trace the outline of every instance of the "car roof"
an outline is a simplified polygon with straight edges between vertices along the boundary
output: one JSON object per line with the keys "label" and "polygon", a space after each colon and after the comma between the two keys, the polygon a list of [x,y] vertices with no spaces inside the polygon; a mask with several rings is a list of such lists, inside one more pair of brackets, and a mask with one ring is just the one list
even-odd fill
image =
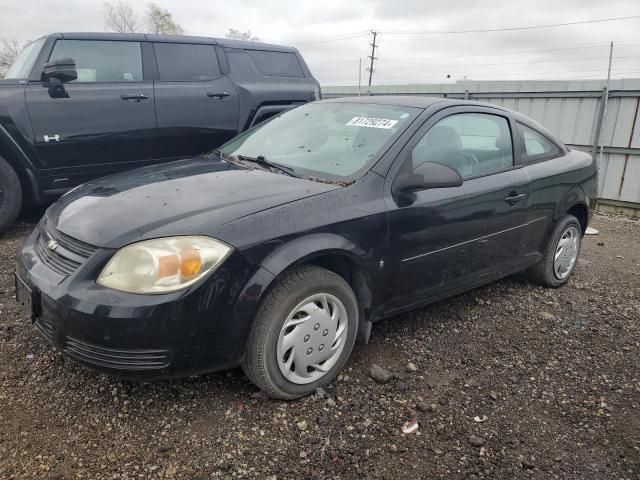
{"label": "car roof", "polygon": [[417,95],[362,95],[364,96],[339,97],[322,100],[323,102],[354,103],[389,105],[424,109],[440,103],[442,107],[456,106],[460,106],[479,107],[477,106],[487,107],[512,113],[514,112],[506,108],[499,105],[475,101],[433,96]]}
{"label": "car roof", "polygon": [[218,45],[225,48],[233,48],[287,52],[297,53],[297,49],[293,47],[256,42],[244,41],[222,38],[180,35],[163,35],[136,33],[93,32],[58,32],[45,35],[48,37],[64,39],[85,40],[103,40],[126,41],[147,41],[169,43],[193,43]]}

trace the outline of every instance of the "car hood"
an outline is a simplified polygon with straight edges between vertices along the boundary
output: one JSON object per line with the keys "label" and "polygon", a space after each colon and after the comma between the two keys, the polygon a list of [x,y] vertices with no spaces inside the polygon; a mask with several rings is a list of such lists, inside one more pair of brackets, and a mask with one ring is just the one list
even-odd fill
{"label": "car hood", "polygon": [[62,233],[97,247],[118,248],[136,241],[165,236],[194,234],[211,235],[218,226],[261,211],[338,188],[338,186],[259,170],[245,168],[223,161],[198,158],[147,167],[107,177],[87,183],[68,193],[47,210],[48,221]]}

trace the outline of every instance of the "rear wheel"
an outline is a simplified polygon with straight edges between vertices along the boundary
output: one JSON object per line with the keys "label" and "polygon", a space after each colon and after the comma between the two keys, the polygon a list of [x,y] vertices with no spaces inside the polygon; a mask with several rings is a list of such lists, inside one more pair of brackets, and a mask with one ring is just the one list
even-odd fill
{"label": "rear wheel", "polygon": [[534,282],[544,286],[556,288],[565,284],[573,273],[577,263],[581,246],[582,234],[581,226],[576,217],[567,214],[563,218],[559,220],[552,234],[543,258],[539,263],[530,268],[527,272],[528,277]]}
{"label": "rear wheel", "polygon": [[22,203],[22,189],[20,181],[17,175],[13,169],[4,159],[0,157],[0,233],[14,222],[20,210]]}
{"label": "rear wheel", "polygon": [[316,388],[331,382],[343,367],[353,348],[358,322],[358,310],[355,295],[346,281],[336,273],[317,267],[303,267],[285,275],[265,297],[260,307],[249,339],[243,367],[245,373],[253,383],[272,397],[280,399],[294,399],[313,393]]}

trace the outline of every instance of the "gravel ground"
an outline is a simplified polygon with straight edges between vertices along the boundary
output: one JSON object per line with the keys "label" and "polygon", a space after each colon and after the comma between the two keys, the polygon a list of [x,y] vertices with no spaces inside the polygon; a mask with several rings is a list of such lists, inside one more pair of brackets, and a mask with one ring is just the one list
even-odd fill
{"label": "gravel ground", "polygon": [[[356,348],[343,374],[326,392],[326,398],[307,398],[289,403],[266,400],[238,371],[150,384],[127,383],[81,368],[59,354],[42,339],[13,301],[13,261],[21,240],[34,225],[25,221],[0,237],[0,478],[103,479],[163,478],[198,479],[221,478],[264,478],[293,479],[322,478],[477,478],[640,479],[640,222],[598,214],[593,224],[602,234],[585,239],[579,268],[567,287],[556,290],[535,287],[517,276],[375,325],[370,346]],[[416,433],[402,434],[403,423],[417,416],[419,427]]]}

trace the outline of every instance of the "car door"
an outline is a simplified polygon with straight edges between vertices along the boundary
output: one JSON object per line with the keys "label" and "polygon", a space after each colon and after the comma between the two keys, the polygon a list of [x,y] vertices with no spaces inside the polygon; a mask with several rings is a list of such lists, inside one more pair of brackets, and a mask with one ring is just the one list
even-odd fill
{"label": "car door", "polygon": [[502,110],[479,107],[452,107],[444,110],[432,117],[414,136],[397,159],[390,181],[399,173],[411,171],[422,162],[429,161],[444,164],[458,171],[465,181],[460,187],[431,189],[416,192],[409,198],[398,198],[389,194],[390,259],[394,277],[395,294],[389,305],[390,311],[439,298],[480,284],[517,270],[527,217],[527,177],[515,164],[511,121]]}
{"label": "car door", "polygon": [[152,81],[144,79],[141,42],[69,39],[58,39],[53,47],[49,60],[74,58],[78,75],[77,79],[63,84],[51,82],[31,82],[25,92],[27,106],[36,140],[35,147],[40,159],[47,168],[71,172],[70,177],[76,176],[76,183],[81,180],[134,166],[153,157],[152,138],[156,125]]}
{"label": "car door", "polygon": [[520,149],[519,162],[529,178],[529,195],[528,202],[530,219],[544,218],[544,220],[530,224],[523,246],[523,255],[529,258],[534,262],[542,257],[547,245],[549,233],[553,225],[553,221],[557,206],[562,200],[567,191],[567,185],[571,183],[571,174],[566,175],[566,159],[561,158],[565,153],[562,148],[542,133],[531,126],[515,121],[515,143]]}
{"label": "car door", "polygon": [[239,106],[238,95],[232,82],[227,76],[221,73],[215,48],[213,44],[173,43],[154,42],[154,49],[157,61],[159,80],[155,82],[156,111],[159,131],[156,145],[160,156],[175,158],[197,155],[212,150],[235,136],[238,130]]}

